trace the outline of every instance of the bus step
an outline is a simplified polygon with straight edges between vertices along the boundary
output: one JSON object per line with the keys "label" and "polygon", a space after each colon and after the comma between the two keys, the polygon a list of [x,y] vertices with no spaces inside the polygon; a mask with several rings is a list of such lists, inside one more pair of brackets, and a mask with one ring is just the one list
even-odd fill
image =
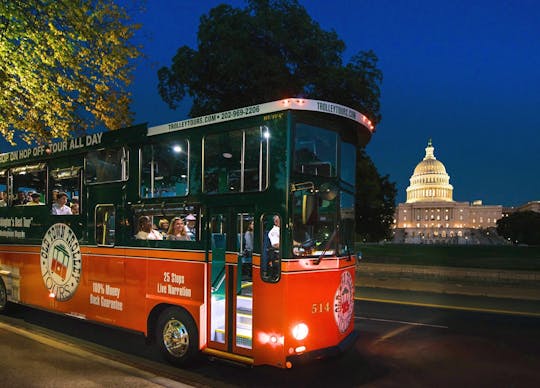
{"label": "bus step", "polygon": [[247,326],[251,327],[252,325],[252,315],[249,313],[239,313],[238,312],[236,321],[237,327],[242,326]]}

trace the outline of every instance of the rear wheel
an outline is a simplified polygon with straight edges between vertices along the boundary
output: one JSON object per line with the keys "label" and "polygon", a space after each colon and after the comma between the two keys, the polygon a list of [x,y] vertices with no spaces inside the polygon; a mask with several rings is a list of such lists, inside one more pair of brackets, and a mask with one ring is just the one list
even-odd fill
{"label": "rear wheel", "polygon": [[2,312],[6,311],[8,307],[7,292],[5,285],[2,278],[0,276],[0,312]]}
{"label": "rear wheel", "polygon": [[159,349],[163,357],[170,363],[178,366],[182,366],[196,359],[198,355],[198,333],[197,328],[193,319],[185,310],[175,307],[170,307],[163,311],[158,319],[156,327],[156,341]]}

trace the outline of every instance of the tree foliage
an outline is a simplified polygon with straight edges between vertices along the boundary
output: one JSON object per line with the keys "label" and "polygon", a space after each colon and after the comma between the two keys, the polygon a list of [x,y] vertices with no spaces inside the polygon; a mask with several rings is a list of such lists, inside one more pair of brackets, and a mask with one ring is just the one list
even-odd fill
{"label": "tree foliage", "polygon": [[198,51],[184,45],[179,48],[169,68],[165,67],[159,70],[159,93],[172,109],[187,95],[194,99],[190,115],[196,116],[288,97],[301,97],[328,100],[346,105],[361,111],[375,123],[381,120],[379,102],[382,73],[377,67],[377,58],[373,51],[359,52],[344,66],[342,58],[346,45],[334,31],[324,31],[295,0],[249,0],[245,9],[234,8],[228,5],[221,5],[214,8],[201,18],[198,34]]}
{"label": "tree foliage", "polygon": [[509,239],[514,243],[519,244],[540,245],[540,213],[532,211],[524,211],[522,212],[516,212],[497,221],[497,233],[507,239]]}
{"label": "tree foliage", "polygon": [[374,242],[391,238],[391,227],[394,220],[395,206],[395,202],[397,191],[395,183],[390,181],[388,175],[380,176],[374,164],[365,151],[361,150],[358,154],[357,163],[357,188],[356,195],[357,233],[360,237],[362,241]]}
{"label": "tree foliage", "polygon": [[0,133],[12,144],[16,135],[26,142],[43,142],[53,138],[64,138],[73,132],[103,125],[111,130],[131,124],[133,118],[129,108],[130,97],[125,87],[130,83],[129,75],[131,71],[130,59],[137,57],[140,51],[128,42],[138,27],[129,23],[128,14],[111,0],[18,0],[14,1],[0,0]]}
{"label": "tree foliage", "polygon": [[[377,67],[377,57],[373,51],[359,52],[345,65],[342,60],[345,44],[334,31],[324,31],[295,0],[248,0],[246,9],[239,9],[226,5],[220,5],[201,18],[198,34],[198,50],[185,46],[180,47],[172,60],[172,66],[159,69],[159,92],[164,101],[172,108],[176,108],[179,102],[188,96],[194,99],[190,115],[197,116],[289,97],[301,97],[333,101],[353,108],[368,116],[373,123],[378,123],[381,119],[379,102],[382,73]],[[389,181],[388,176],[381,177],[370,159],[364,151],[359,151],[357,209],[358,230],[363,238],[370,241],[388,238],[393,220],[396,194],[395,184]]]}

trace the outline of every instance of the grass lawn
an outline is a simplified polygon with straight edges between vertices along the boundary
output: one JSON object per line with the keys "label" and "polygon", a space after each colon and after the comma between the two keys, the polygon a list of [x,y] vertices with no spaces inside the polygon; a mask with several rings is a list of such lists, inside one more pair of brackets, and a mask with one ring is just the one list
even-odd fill
{"label": "grass lawn", "polygon": [[474,268],[520,270],[540,271],[540,247],[512,246],[469,246],[447,245],[423,245],[401,244],[356,244],[356,250],[362,252],[363,260],[370,263],[377,263],[436,266],[465,267]]}

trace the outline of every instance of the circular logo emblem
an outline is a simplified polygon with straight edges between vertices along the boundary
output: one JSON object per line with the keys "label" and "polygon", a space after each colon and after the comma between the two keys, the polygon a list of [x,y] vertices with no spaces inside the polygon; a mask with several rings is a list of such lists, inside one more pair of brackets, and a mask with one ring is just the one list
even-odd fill
{"label": "circular logo emblem", "polygon": [[50,227],[45,234],[41,247],[40,258],[41,271],[45,286],[54,297],[59,301],[67,301],[73,296],[79,284],[81,275],[81,256],[80,247],[76,236],[70,227],[64,224],[58,223]]}
{"label": "circular logo emblem", "polygon": [[349,326],[353,315],[354,299],[354,291],[352,278],[349,272],[343,272],[341,275],[341,280],[334,297],[334,315],[336,323],[339,329],[340,333],[344,333]]}

